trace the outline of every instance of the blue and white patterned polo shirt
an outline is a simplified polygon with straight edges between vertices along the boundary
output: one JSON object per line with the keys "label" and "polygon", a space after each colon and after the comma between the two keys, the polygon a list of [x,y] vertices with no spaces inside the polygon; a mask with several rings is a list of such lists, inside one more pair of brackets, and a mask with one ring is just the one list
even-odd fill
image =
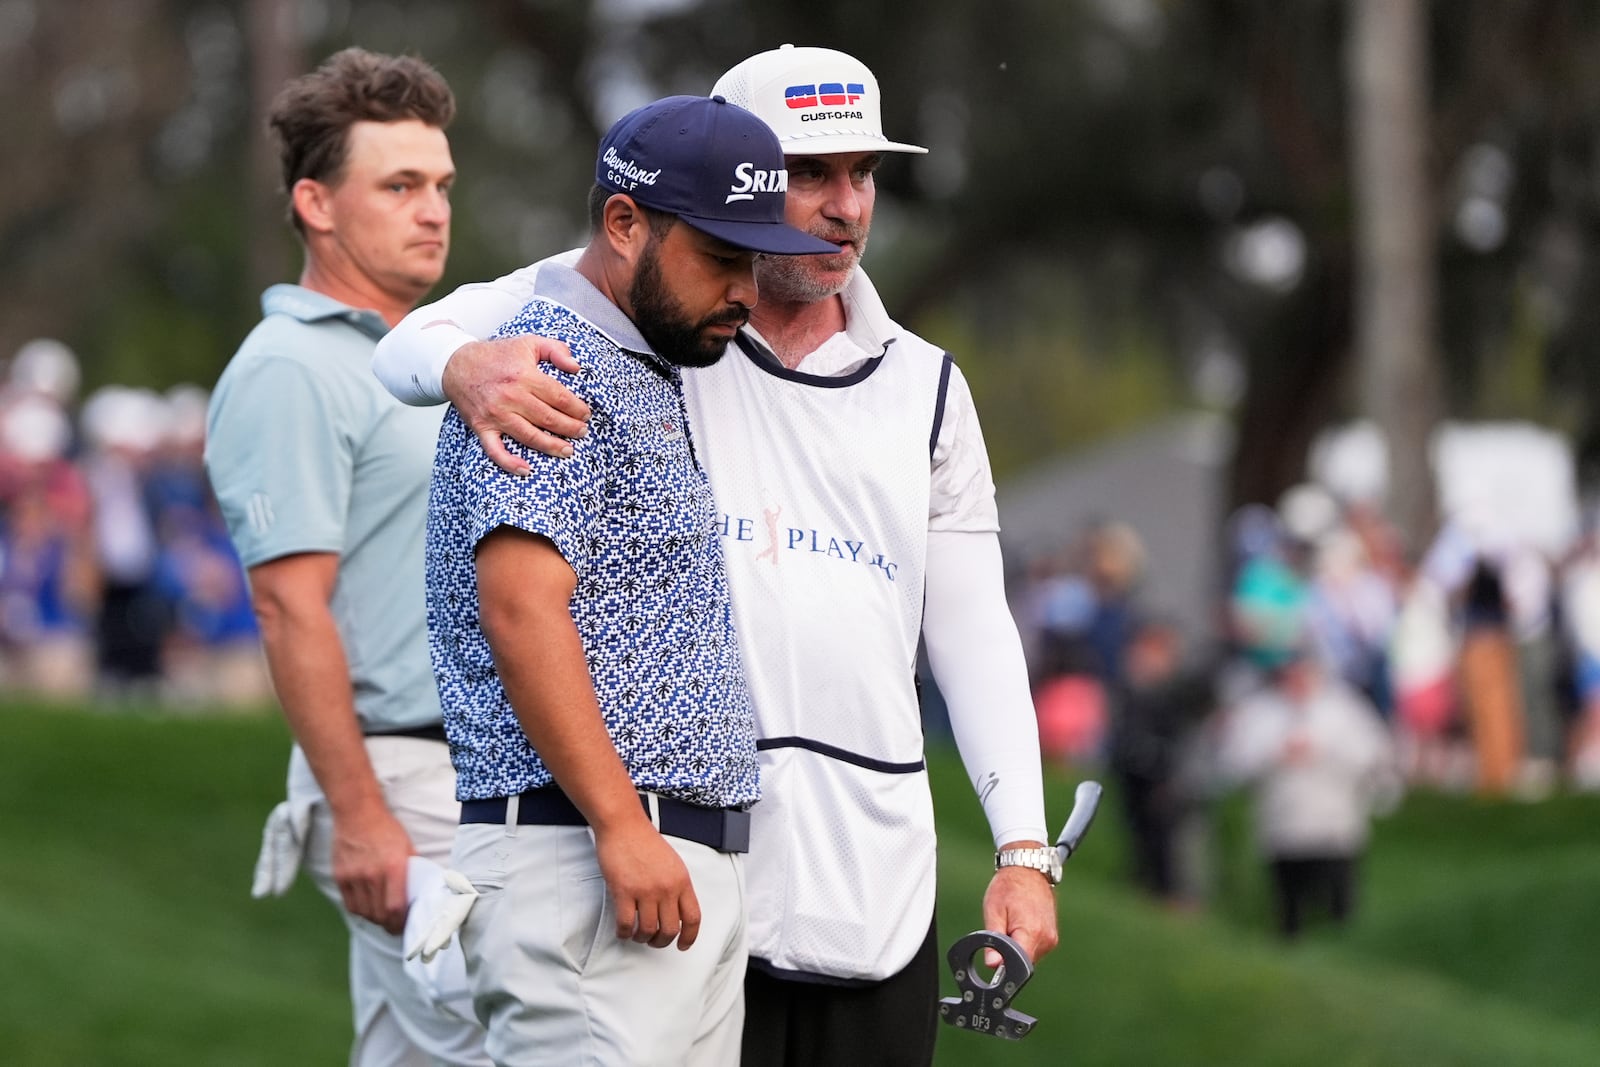
{"label": "blue and white patterned polo shirt", "polygon": [[636,787],[707,807],[744,807],[759,798],[753,716],[742,673],[711,487],[692,449],[678,372],[653,353],[626,316],[577,272],[563,266],[542,272],[535,298],[496,335],[535,333],[565,341],[584,370],[580,375],[556,374],[592,408],[589,431],[565,460],[507,443],[532,466],[527,478],[506,474],[493,463],[453,408],[445,416],[434,466],[426,541],[427,612],[431,651],[461,800],[507,796],[553,783],[552,776],[526,738],[510,706],[480,623],[474,547],[501,524],[544,536],[556,546],[578,576],[571,606],[607,729]]}

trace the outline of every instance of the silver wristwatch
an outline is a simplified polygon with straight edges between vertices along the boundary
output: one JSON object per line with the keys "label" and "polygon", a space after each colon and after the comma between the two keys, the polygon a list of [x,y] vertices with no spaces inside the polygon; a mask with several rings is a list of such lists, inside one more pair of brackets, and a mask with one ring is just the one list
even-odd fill
{"label": "silver wristwatch", "polygon": [[1022,848],[1001,850],[996,853],[996,869],[1011,866],[1020,866],[1036,870],[1043,873],[1052,887],[1058,885],[1062,876],[1062,866],[1057,848],[1042,846],[1044,847]]}

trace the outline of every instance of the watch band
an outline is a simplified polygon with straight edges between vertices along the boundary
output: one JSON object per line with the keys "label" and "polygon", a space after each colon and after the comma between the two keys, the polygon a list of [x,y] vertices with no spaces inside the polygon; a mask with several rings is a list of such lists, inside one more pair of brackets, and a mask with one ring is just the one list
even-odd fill
{"label": "watch band", "polygon": [[1058,884],[1061,878],[1061,868],[1059,855],[1056,849],[1046,846],[1038,847],[1000,850],[996,854],[996,869],[1011,866],[1020,866],[1035,870],[1045,875],[1052,887]]}

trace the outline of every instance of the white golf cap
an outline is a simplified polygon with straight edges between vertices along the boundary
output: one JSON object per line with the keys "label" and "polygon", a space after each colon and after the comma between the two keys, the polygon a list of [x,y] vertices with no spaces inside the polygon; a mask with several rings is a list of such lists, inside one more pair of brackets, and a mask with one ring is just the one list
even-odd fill
{"label": "white golf cap", "polygon": [[786,155],[827,154],[879,151],[925,153],[927,148],[887,140],[883,135],[878,82],[870,70],[857,59],[837,50],[789,45],[754,55],[729,70],[718,80],[711,93],[755,113],[776,132]]}

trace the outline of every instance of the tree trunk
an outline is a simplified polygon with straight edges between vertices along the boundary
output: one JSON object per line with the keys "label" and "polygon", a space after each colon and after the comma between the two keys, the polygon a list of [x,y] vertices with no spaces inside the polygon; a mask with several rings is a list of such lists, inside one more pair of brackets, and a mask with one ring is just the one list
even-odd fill
{"label": "tree trunk", "polygon": [[1389,445],[1387,510],[1413,552],[1420,552],[1434,533],[1436,498],[1428,448],[1440,413],[1436,279],[1436,235],[1425,154],[1429,139],[1428,66],[1425,0],[1352,0],[1347,59],[1350,86],[1356,232],[1356,338],[1362,411],[1377,423]]}
{"label": "tree trunk", "polygon": [[286,262],[286,206],[280,186],[280,164],[266,121],[273,101],[287,81],[305,70],[297,24],[298,6],[295,0],[251,0],[248,17],[249,50],[251,59],[250,150],[249,198],[247,216],[250,233],[248,265],[251,303],[267,285],[296,278],[298,264]]}

